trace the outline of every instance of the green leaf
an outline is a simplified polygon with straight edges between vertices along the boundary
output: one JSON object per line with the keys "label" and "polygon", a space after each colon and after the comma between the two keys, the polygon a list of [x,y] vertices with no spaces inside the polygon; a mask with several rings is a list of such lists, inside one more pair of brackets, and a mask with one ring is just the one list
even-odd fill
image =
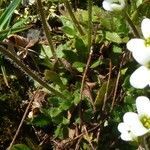
{"label": "green leaf", "polygon": [[64,100],[64,101],[60,103],[60,105],[59,109],[67,111],[72,105],[72,101],[67,99],[68,100]]}
{"label": "green leaf", "polygon": [[136,5],[138,7],[142,4],[143,0],[137,0]]}
{"label": "green leaf", "polygon": [[51,108],[49,112],[49,113],[52,118],[55,117],[61,113],[63,111],[58,107],[54,108]]}
{"label": "green leaf", "polygon": [[[47,58],[49,61],[49,57],[50,58],[53,56],[51,50],[49,46],[47,45],[42,44],[41,49],[40,58],[43,59]],[[66,47],[66,45],[59,45],[56,50],[56,55],[57,53],[58,58],[62,58],[64,54],[63,55],[63,51]]]}
{"label": "green leaf", "polygon": [[31,150],[29,147],[23,144],[17,144],[13,145],[14,146],[10,149],[13,150]]}
{"label": "green leaf", "polygon": [[64,125],[68,125],[70,121],[68,120],[70,119],[68,119],[64,117],[63,116],[63,120],[62,124]]}
{"label": "green leaf", "polygon": [[9,20],[17,6],[21,3],[22,0],[13,0],[9,6],[8,6],[0,17],[0,24],[1,22],[0,26],[0,30],[2,30]]}
{"label": "green leaf", "polygon": [[121,42],[122,44],[122,40],[118,34],[114,32],[106,32],[105,38],[110,41],[116,43],[120,44]]}
{"label": "green leaf", "polygon": [[52,97],[48,98],[48,100],[49,104],[53,107],[58,107],[61,100],[62,102],[62,99],[60,99],[57,97]]}
{"label": "green leaf", "polygon": [[[0,31],[1,38],[0,39],[2,39],[2,40],[7,37],[8,34],[12,34],[23,31],[30,28],[31,27],[27,25],[25,26],[24,24],[23,26],[17,27],[13,27]],[[3,37],[2,38],[2,36],[3,36]]]}
{"label": "green leaf", "polygon": [[71,36],[75,36],[76,35],[76,31],[74,29],[67,26],[63,26],[62,28],[63,32]]}
{"label": "green leaf", "polygon": [[17,28],[22,26],[23,24],[25,27],[26,22],[30,21],[29,20],[29,18],[22,18],[18,20],[17,20],[13,26],[11,27],[13,28]]}
{"label": "green leaf", "polygon": [[72,66],[72,67],[76,68],[79,72],[83,72],[85,65],[84,63],[80,62],[74,62]]}
{"label": "green leaf", "polygon": [[118,46],[113,45],[113,52],[116,53],[122,53],[122,48],[121,48]]}
{"label": "green leaf", "polygon": [[115,86],[116,79],[111,79],[109,82],[108,90],[107,87],[107,81],[103,82],[103,83],[98,92],[95,100],[94,105],[95,105],[97,109],[101,109],[101,108],[103,104],[106,91],[107,90],[107,95],[108,97],[114,88],[114,84]]}
{"label": "green leaf", "polygon": [[51,58],[53,56],[51,51],[50,47],[46,45],[42,45],[41,49],[40,58],[43,58],[41,59],[46,58]]}
{"label": "green leaf", "polygon": [[42,114],[38,115],[37,117],[33,118],[32,123],[33,124],[36,126],[41,127],[43,127],[51,123],[51,122],[50,118]]}
{"label": "green leaf", "polygon": [[60,76],[55,72],[51,70],[45,70],[44,75],[45,75],[45,79],[48,80],[49,80],[55,83],[56,84],[58,84],[61,88],[65,88],[65,87],[61,79],[60,80]]}
{"label": "green leaf", "polygon": [[86,56],[87,58],[88,51],[87,47],[81,38],[80,39],[79,37],[75,39],[75,47],[77,51],[78,56],[78,60],[82,61],[83,62],[87,61],[86,60]]}
{"label": "green leaf", "polygon": [[97,67],[102,64],[102,61],[101,60],[97,60],[89,67],[92,69],[96,68]]}
{"label": "green leaf", "polygon": [[79,90],[76,90],[74,93],[74,104],[76,105],[80,103],[78,102],[81,102],[80,98],[80,94]]}
{"label": "green leaf", "polygon": [[72,63],[78,60],[78,57],[76,52],[69,50],[63,50],[63,52],[65,56],[66,59],[71,63]]}
{"label": "green leaf", "polygon": [[87,49],[82,39],[78,37],[77,37],[75,41],[75,46],[77,50],[77,51],[86,50],[87,50]]}
{"label": "green leaf", "polygon": [[56,130],[55,131],[55,137],[57,137],[61,139],[63,139],[68,136],[68,127],[65,125],[59,124],[61,125],[58,125]]}

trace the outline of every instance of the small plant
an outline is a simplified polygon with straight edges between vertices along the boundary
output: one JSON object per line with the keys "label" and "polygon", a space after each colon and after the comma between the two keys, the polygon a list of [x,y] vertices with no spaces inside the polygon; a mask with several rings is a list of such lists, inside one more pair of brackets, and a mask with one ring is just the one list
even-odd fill
{"label": "small plant", "polygon": [[[95,149],[119,149],[123,150],[128,149],[149,149],[150,117],[150,102],[149,98],[150,92],[149,88],[150,80],[149,62],[150,58],[149,46],[150,46],[149,40],[150,36],[149,30],[150,22],[150,5],[149,1],[141,0],[134,0],[130,1],[124,0],[105,0],[102,2],[93,0],[84,1],[54,0],[44,1],[40,0],[34,1],[20,1],[14,0],[9,4],[5,1],[0,4],[2,8],[0,12],[0,35],[0,50],[1,54],[0,61],[1,66],[0,79],[0,107],[5,106],[0,109],[1,130],[2,136],[0,136],[0,149],[16,150],[19,149],[33,150],[56,149],[74,149],[78,150]],[[5,123],[7,127],[3,127]]]}

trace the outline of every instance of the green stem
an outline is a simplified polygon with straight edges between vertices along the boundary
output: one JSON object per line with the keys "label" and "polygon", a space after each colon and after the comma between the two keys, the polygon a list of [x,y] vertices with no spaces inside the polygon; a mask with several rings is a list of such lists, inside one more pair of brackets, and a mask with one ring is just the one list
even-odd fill
{"label": "green stem", "polygon": [[45,32],[45,34],[47,38],[51,51],[55,60],[58,60],[55,50],[53,45],[51,33],[49,24],[48,23],[46,20],[46,19],[43,8],[41,0],[37,0],[37,4],[40,16],[41,16],[41,20],[43,24],[43,28]]}
{"label": "green stem", "polygon": [[88,0],[88,50],[90,51],[92,43],[92,2],[93,4],[92,0]]}
{"label": "green stem", "polygon": [[136,37],[140,37],[140,33],[139,35],[137,28],[136,30],[136,27],[133,22],[130,18],[128,14],[127,13],[126,11],[125,13],[125,17],[133,32]]}
{"label": "green stem", "polygon": [[89,17],[88,22],[88,45],[89,55],[85,69],[83,75],[81,85],[80,94],[80,98],[82,101],[82,95],[84,87],[85,80],[89,65],[90,65],[92,55],[93,51],[93,48],[91,47],[92,45],[92,0],[88,0],[88,19]]}
{"label": "green stem", "polygon": [[63,1],[65,5],[72,20],[75,26],[78,30],[80,34],[80,35],[84,35],[84,33],[81,27],[74,14],[72,10],[71,6],[68,1],[69,0],[63,0]]}
{"label": "green stem", "polygon": [[25,65],[21,62],[19,58],[18,58],[10,52],[12,50],[7,50],[4,46],[0,45],[0,51],[5,55],[15,62],[15,64],[17,64],[26,74],[30,76],[41,85],[50,91],[54,94],[64,99],[65,98],[66,98],[63,94],[49,86],[48,84],[39,77],[38,76],[37,74],[33,73],[33,71],[32,71]]}

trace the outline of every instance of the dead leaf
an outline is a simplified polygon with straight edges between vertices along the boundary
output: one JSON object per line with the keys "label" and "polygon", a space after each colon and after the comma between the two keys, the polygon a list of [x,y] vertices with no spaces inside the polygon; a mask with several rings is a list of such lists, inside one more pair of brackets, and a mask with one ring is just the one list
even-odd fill
{"label": "dead leaf", "polygon": [[39,41],[40,35],[40,31],[36,29],[31,29],[28,31],[27,38],[25,38],[25,37],[14,34],[8,37],[8,42],[11,42],[14,46],[15,47],[16,47],[18,51],[17,54],[19,56],[22,58],[26,58],[26,57],[28,53],[28,51],[32,51],[28,49],[32,47]]}
{"label": "dead leaf", "polygon": [[40,111],[40,110],[43,105],[45,102],[45,96],[48,94],[43,91],[39,90],[35,92],[34,99],[32,103],[31,110],[28,115],[28,118],[32,118],[41,112]]}

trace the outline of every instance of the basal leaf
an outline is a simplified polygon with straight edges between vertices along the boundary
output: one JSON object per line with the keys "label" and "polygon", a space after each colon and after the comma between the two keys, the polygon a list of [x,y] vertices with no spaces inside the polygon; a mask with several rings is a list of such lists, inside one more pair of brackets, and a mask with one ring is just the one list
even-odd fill
{"label": "basal leaf", "polygon": [[31,150],[29,147],[23,144],[16,144],[10,149],[13,150]]}

